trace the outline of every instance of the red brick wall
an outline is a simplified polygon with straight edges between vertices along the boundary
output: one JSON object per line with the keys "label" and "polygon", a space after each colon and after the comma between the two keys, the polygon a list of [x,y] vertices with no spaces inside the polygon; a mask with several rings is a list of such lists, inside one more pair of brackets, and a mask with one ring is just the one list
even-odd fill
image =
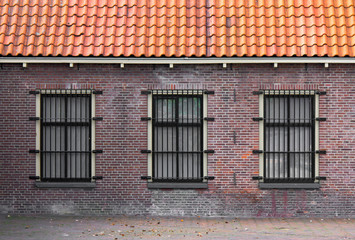
{"label": "red brick wall", "polygon": [[[0,206],[0,213],[110,214],[197,215],[225,215],[242,217],[255,216],[265,217],[324,216],[355,216],[355,65],[331,65],[327,70],[322,64],[308,64],[280,65],[276,69],[270,64],[248,65],[230,65],[225,69],[220,65],[197,65],[175,66],[172,70],[166,65],[127,65],[123,70],[117,65],[82,65],[69,68],[67,64],[49,65],[30,64],[24,70],[20,64],[5,64],[0,71]],[[258,124],[250,119],[258,115],[258,96],[252,95],[252,91],[258,90],[261,85],[273,88],[309,88],[327,91],[327,96],[320,96],[320,117],[327,117],[327,122],[320,122],[320,149],[327,149],[327,154],[320,157],[320,176],[326,176],[328,180],[321,183],[321,188],[316,190],[261,190],[257,188],[257,181],[252,181],[251,177],[258,174],[258,156],[251,154],[252,149],[258,149]],[[97,123],[97,149],[104,149],[104,154],[97,155],[96,168],[97,175],[104,177],[94,189],[40,189],[35,187],[33,180],[27,179],[31,175],[35,175],[35,154],[29,154],[27,150],[35,148],[35,123],[28,121],[28,117],[35,116],[35,97],[27,93],[37,88],[66,88],[74,84],[79,88],[86,84],[91,84],[98,90],[103,90],[103,95],[97,96],[97,116],[104,116],[104,121]],[[147,115],[147,95],[141,95],[141,91],[150,87],[165,88],[173,84],[177,89],[192,88],[203,88],[216,91],[208,98],[208,116],[216,118],[215,122],[208,122],[208,148],[216,150],[215,154],[209,155],[208,170],[210,176],[215,176],[216,180],[210,181],[208,190],[151,190],[146,187],[147,183],[139,178],[147,173],[147,156],[139,151],[147,148],[147,122],[142,122],[139,118]],[[232,141],[234,130],[236,134],[236,142]],[[234,185],[233,173],[237,173]],[[234,90],[237,95],[234,102]]]}

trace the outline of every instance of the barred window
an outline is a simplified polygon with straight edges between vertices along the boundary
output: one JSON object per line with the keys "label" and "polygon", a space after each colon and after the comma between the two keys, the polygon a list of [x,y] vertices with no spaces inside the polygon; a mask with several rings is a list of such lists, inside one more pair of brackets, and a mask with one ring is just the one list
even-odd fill
{"label": "barred window", "polygon": [[44,181],[90,181],[92,175],[91,171],[92,149],[91,141],[92,137],[92,95],[90,91],[82,90],[48,90],[41,93],[40,100],[40,110],[41,114],[40,129],[40,158],[41,180]]}
{"label": "barred window", "polygon": [[153,177],[155,181],[202,181],[203,173],[203,130],[202,95],[187,95],[183,96],[175,95],[154,95],[153,100]]}
{"label": "barred window", "polygon": [[316,148],[315,143],[316,138],[315,133],[316,126],[315,121],[315,95],[308,91],[270,91],[264,93],[264,117],[263,126],[264,130],[263,143],[264,152],[263,161],[264,182],[276,183],[289,182],[299,183],[310,182],[315,182],[315,152]]}

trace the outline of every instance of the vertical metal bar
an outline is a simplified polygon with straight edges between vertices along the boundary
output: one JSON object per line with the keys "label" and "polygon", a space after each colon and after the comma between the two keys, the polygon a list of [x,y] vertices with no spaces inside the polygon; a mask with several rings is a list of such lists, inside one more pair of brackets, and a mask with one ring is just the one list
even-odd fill
{"label": "vertical metal bar", "polygon": [[[275,162],[276,142],[276,126],[275,122],[276,116],[276,96],[274,95],[273,97],[274,101],[274,108],[273,106],[274,114],[272,123],[273,127],[273,142],[274,142],[273,146],[272,161],[273,161],[272,166],[273,175],[272,178],[275,179],[275,175],[276,171],[275,170],[276,166]],[[275,95],[275,90],[274,89],[274,93]]]}
{"label": "vertical metal bar", "polygon": [[291,176],[291,167],[290,163],[291,157],[290,151],[291,153],[291,133],[290,122],[291,110],[290,105],[291,107],[291,101],[290,94],[288,94],[287,97],[287,133],[288,131],[287,140],[288,145],[287,148],[287,173],[288,179],[290,182]]}
{"label": "vertical metal bar", "polygon": [[[50,112],[49,119],[50,123],[49,128],[50,132],[49,130],[49,139],[50,137],[49,143],[50,147],[49,145],[49,150],[52,151],[52,124],[51,126],[52,122],[52,97],[53,96],[49,97],[50,101],[49,106]],[[50,173],[49,178],[53,179],[52,178],[52,154],[50,151],[49,156],[50,156],[50,160],[49,164],[50,166],[49,173]]]}
{"label": "vertical metal bar", "polygon": [[153,121],[152,128],[152,150],[153,148],[152,155],[152,169],[153,169],[152,173],[152,177],[153,179],[157,176],[156,163],[156,155],[155,151],[157,151],[155,142],[156,140],[156,133],[155,135],[157,117],[156,112],[157,112],[156,109],[157,105],[156,104],[156,96],[153,96],[152,107],[152,118],[153,116],[152,123]]}
{"label": "vertical metal bar", "polygon": [[[303,119],[304,117],[303,121],[304,125],[305,125],[303,135],[304,135],[303,148],[304,149],[303,158],[304,163],[303,164],[303,176],[305,180],[307,178],[306,171],[306,166],[307,156],[306,151],[309,151],[306,148],[306,133],[309,127],[308,122],[306,122],[306,103],[309,101],[309,96],[308,98],[306,94],[303,99],[304,104],[303,113],[304,111]],[[306,101],[307,99],[308,101]]]}
{"label": "vertical metal bar", "polygon": [[283,119],[284,117],[283,123],[285,124],[284,135],[284,150],[283,148],[284,154],[284,178],[287,179],[291,176],[288,175],[288,169],[289,167],[288,162],[289,164],[288,150],[289,152],[288,147],[289,142],[288,135],[290,134],[288,128],[289,130],[288,122],[287,124],[288,113],[286,114],[286,110],[287,112],[290,111],[285,107],[288,106],[288,99],[286,95],[284,97],[284,108]]}
{"label": "vertical metal bar", "polygon": [[[167,164],[166,170],[167,174],[167,178],[169,178],[169,154],[167,153],[163,155],[167,156],[166,157],[166,162],[167,160],[166,166]],[[166,152],[168,152],[168,143],[169,133],[168,135],[169,131],[169,127],[166,127],[166,140],[167,138],[166,142],[164,141],[165,146],[166,144]],[[169,122],[169,99],[167,99],[166,101],[167,107],[166,105],[167,115],[167,122]]]}
{"label": "vertical metal bar", "polygon": [[[71,111],[72,107],[69,103],[68,105],[68,95],[69,95],[68,91],[65,91],[64,97],[65,111],[64,121],[65,123],[64,127],[65,137],[65,144],[64,148],[65,154],[64,152],[65,157],[65,161],[66,167],[65,166],[66,177],[71,178],[72,176],[72,170],[71,163],[69,166],[69,158],[70,160],[70,164],[72,161],[72,155],[69,151],[73,150],[72,149],[72,127],[68,126],[69,122],[68,124],[69,111]],[[69,143],[70,141],[70,145]],[[68,172],[69,170],[69,174]]]}
{"label": "vertical metal bar", "polygon": [[[160,147],[162,152],[164,152],[164,127],[161,127],[161,133],[160,137],[161,143]],[[161,177],[164,178],[164,153],[162,153],[161,155],[160,153],[161,170]],[[165,119],[164,116],[164,99],[165,101],[164,97],[161,101],[161,120],[163,123]]]}
{"label": "vertical metal bar", "polygon": [[[179,136],[179,129],[178,125],[179,121],[179,116],[180,108],[179,110],[180,104],[180,99],[182,99],[178,96],[177,96],[173,99],[175,99],[175,119],[176,137],[176,171],[177,177],[175,178],[179,179],[180,178],[179,173],[180,173],[179,164],[180,154],[179,156],[180,151]],[[183,129],[181,126],[182,132],[182,139],[183,137]],[[182,172],[182,177],[183,175],[183,170]],[[183,108],[183,104],[182,103],[182,108]],[[183,113],[183,110],[182,111],[181,113]]]}
{"label": "vertical metal bar", "polygon": [[82,89],[80,89],[80,94],[78,97],[79,106],[78,104],[79,110],[79,119],[75,121],[79,121],[80,123],[79,127],[78,125],[79,131],[79,138],[80,142],[79,147],[79,171],[80,173],[78,177],[81,178],[83,178],[83,170],[82,168],[84,164],[82,164],[82,158],[83,144],[83,140],[82,136],[83,126],[82,121],[83,123],[82,116]]}
{"label": "vertical metal bar", "polygon": [[88,114],[87,117],[88,117],[87,121],[89,122],[89,136],[88,136],[90,141],[88,142],[89,146],[88,147],[89,151],[88,156],[88,162],[89,164],[88,173],[90,179],[92,177],[92,173],[91,171],[92,165],[91,163],[92,159],[91,154],[92,148],[91,150],[92,135],[91,131],[92,125],[92,108],[91,110],[92,102],[92,94],[90,94],[88,100],[89,102],[87,110]]}
{"label": "vertical metal bar", "polygon": [[298,96],[298,115],[299,115],[298,119],[299,125],[298,129],[299,133],[298,140],[299,140],[298,147],[298,152],[299,150],[298,156],[298,160],[299,158],[298,162],[299,168],[298,167],[299,172],[299,176],[298,174],[299,179],[301,179],[301,153],[300,155],[301,149],[301,128],[302,130],[301,123],[301,98],[300,93],[299,91],[297,98]]}
{"label": "vertical metal bar", "polygon": [[45,102],[45,98],[42,94],[40,102],[41,106],[40,105],[41,111],[41,116],[40,123],[41,121],[41,126],[40,151],[41,156],[40,161],[41,161],[40,166],[41,164],[41,176],[42,178],[46,178],[47,177],[46,172],[46,158],[45,160],[46,153],[44,153],[42,152],[47,150],[46,149],[44,146],[44,145],[47,141],[46,136],[46,128],[43,124],[44,120],[46,119],[45,110],[46,103]]}
{"label": "vertical metal bar", "polygon": [[281,146],[281,127],[282,129],[281,120],[281,101],[280,92],[279,90],[278,101],[279,107],[278,118],[279,118],[278,122],[279,126],[278,137],[279,144],[278,151],[278,179],[282,178],[281,177]]}
{"label": "vertical metal bar", "polygon": [[[265,130],[263,142],[264,142],[264,151],[269,151],[269,148],[267,148],[267,143],[269,146],[269,141],[265,141],[267,140],[268,133],[269,127],[266,126],[266,122],[269,122],[268,115],[267,116],[266,111],[267,107],[269,110],[269,105],[267,105],[268,101],[266,101],[267,97],[265,94],[263,99],[264,105],[264,110],[263,108],[264,122],[263,120],[264,127],[264,132]],[[263,174],[264,172],[264,176],[267,180],[269,178],[268,173],[268,164],[267,164],[269,153],[264,153],[264,160],[263,158],[264,163]]]}
{"label": "vertical metal bar", "polygon": [[314,151],[316,150],[315,147],[315,139],[316,135],[315,130],[315,118],[316,110],[315,101],[315,97],[314,94],[311,98],[310,114],[311,122],[311,131],[310,135],[312,143],[311,142],[312,149],[310,149],[311,154],[310,155],[311,159],[310,160],[310,168],[311,172],[310,172],[312,180],[314,181],[315,175],[315,155]]}
{"label": "vertical metal bar", "polygon": [[206,123],[208,122],[204,123],[203,115],[204,117],[203,107],[204,109],[204,96],[202,95],[200,95],[199,103],[198,107],[199,105],[200,121],[200,136],[199,149],[198,149],[200,152],[199,156],[200,160],[200,172],[199,177],[203,177],[203,170],[205,166],[204,167],[203,156],[204,158],[203,148],[204,142],[203,144],[204,136],[203,132],[204,126],[203,124],[208,124]]}
{"label": "vertical metal bar", "polygon": [[[170,171],[169,167],[170,155],[168,152],[169,152],[169,131],[170,127],[167,127],[166,134],[167,141],[166,142],[167,162],[167,177],[170,178],[169,169]],[[170,122],[169,113],[169,103],[171,100],[172,99],[167,99],[167,122]]]}
{"label": "vertical metal bar", "polygon": [[[294,136],[293,147],[294,153],[293,166],[294,166],[293,171],[293,175],[294,181],[296,178],[296,155],[297,157],[296,148],[296,125],[295,127],[296,119],[296,96],[297,95],[293,95],[293,122]],[[294,90],[294,94],[296,93],[296,90]]]}
{"label": "vertical metal bar", "polygon": [[[187,155],[187,159],[186,161],[187,167],[186,171],[187,169],[187,178],[193,177],[189,175],[190,159],[190,154],[188,153],[184,155]],[[190,128],[191,127],[187,126],[187,142],[186,151],[188,151],[189,153],[190,148],[189,143],[190,145],[189,141],[190,133]],[[190,114],[189,111],[189,100],[192,98],[186,97],[187,103],[187,114],[186,118],[188,125],[190,121],[189,118],[190,117],[189,114]]]}

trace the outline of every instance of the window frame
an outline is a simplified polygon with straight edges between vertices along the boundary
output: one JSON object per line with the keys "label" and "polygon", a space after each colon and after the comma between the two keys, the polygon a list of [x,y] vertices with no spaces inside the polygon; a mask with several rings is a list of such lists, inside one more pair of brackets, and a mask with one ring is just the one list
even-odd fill
{"label": "window frame", "polygon": [[[148,180],[148,188],[163,188],[167,187],[169,188],[175,186],[179,188],[205,188],[208,186],[200,184],[207,184],[207,179],[204,178],[207,176],[208,168],[208,154],[204,152],[207,148],[208,144],[208,137],[207,133],[208,131],[206,117],[207,119],[207,112],[208,108],[207,101],[208,99],[207,94],[205,94],[203,90],[152,90],[148,97],[148,118],[153,120],[148,122],[148,145],[148,149],[152,151],[148,155],[148,163],[147,172],[148,176],[152,176],[152,178]],[[202,181],[198,182],[187,181],[182,183],[169,181],[170,182],[164,182],[154,181],[153,176],[153,137],[153,121],[154,115],[153,102],[154,96],[158,95],[165,96],[182,96],[201,95],[202,104],[201,108],[202,112],[202,138],[202,164]]]}
{"label": "window frame", "polygon": [[[283,182],[270,182],[266,183],[264,180],[265,173],[264,158],[264,144],[265,130],[264,126],[265,122],[265,115],[264,117],[265,109],[265,96],[270,95],[284,95],[282,96],[293,95],[295,96],[300,95],[311,95],[314,97],[314,140],[314,147],[313,151],[315,152],[319,151],[319,121],[316,121],[315,119],[319,118],[319,94],[316,94],[316,90],[262,90],[262,94],[259,94],[259,119],[263,119],[259,123],[259,149],[261,152],[259,155],[259,175],[262,179],[259,179],[259,187],[264,188],[268,188],[269,185],[271,189],[272,188],[278,188],[277,185],[281,188],[307,188],[307,186],[311,188],[318,188],[319,181],[316,176],[319,176],[319,154],[314,153],[314,182],[307,182],[303,183],[299,182],[289,182],[291,183]],[[311,185],[316,184],[318,185]]]}
{"label": "window frame", "polygon": [[[36,181],[38,187],[94,187],[94,185],[89,184],[95,182],[92,176],[95,176],[96,162],[96,154],[93,153],[93,150],[96,149],[96,125],[94,120],[93,120],[96,115],[96,97],[93,89],[41,89],[37,95],[36,93],[36,117],[41,121],[36,121],[36,149],[39,149],[40,151],[36,156],[36,176],[40,176]],[[41,120],[42,113],[42,96],[45,95],[52,95],[68,95],[81,94],[90,95],[91,100],[90,111],[91,113],[89,117],[90,121],[90,125],[91,139],[89,144],[91,161],[90,162],[91,167],[89,170],[89,177],[90,181],[75,181],[74,179],[70,179],[66,180],[65,178],[60,181],[42,181],[42,167],[41,163],[42,137],[42,118]]]}

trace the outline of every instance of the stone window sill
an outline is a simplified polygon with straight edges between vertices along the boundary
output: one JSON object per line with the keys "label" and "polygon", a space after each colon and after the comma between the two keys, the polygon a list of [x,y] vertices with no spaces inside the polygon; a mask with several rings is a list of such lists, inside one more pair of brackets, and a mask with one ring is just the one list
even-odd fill
{"label": "stone window sill", "polygon": [[259,188],[262,189],[318,189],[320,188],[320,184],[318,183],[264,183],[260,182],[259,184]]}
{"label": "stone window sill", "polygon": [[171,183],[153,182],[148,182],[148,188],[151,189],[204,189],[208,188],[208,184],[207,182],[195,183]]}
{"label": "stone window sill", "polygon": [[38,181],[34,183],[37,188],[94,188],[96,187],[96,183],[94,182],[40,182]]}

